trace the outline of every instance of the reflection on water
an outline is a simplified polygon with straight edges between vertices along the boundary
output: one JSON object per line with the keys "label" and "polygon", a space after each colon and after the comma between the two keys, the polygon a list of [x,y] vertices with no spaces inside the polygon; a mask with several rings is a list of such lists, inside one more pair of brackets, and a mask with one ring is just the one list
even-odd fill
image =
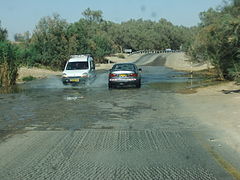
{"label": "reflection on water", "polygon": [[188,73],[184,72],[175,71],[169,68],[168,68],[161,66],[153,66],[155,67],[150,66],[146,66],[142,68],[144,68],[143,78],[143,84],[145,84],[148,88],[152,88],[162,92],[169,93],[188,93],[186,92],[193,93],[197,91],[193,90],[194,88],[211,85],[218,83],[213,79],[210,79],[210,80],[206,77],[202,75],[192,75]]}
{"label": "reflection on water", "polygon": [[[206,80],[206,77],[196,76],[191,77],[188,73],[184,72],[175,71],[169,68],[162,66],[142,66],[142,89],[149,88],[155,89],[164,92],[177,92],[180,90],[199,87],[209,85],[215,84],[217,82]],[[108,76],[107,71],[102,71],[98,73],[97,78],[93,81],[83,84],[71,85],[63,85],[61,81],[60,77],[55,76],[45,79],[40,79],[28,82],[9,88],[0,88],[0,94],[27,93],[33,91],[37,94],[42,91],[46,91],[49,93],[58,91],[71,93],[72,92],[76,92],[80,91],[82,92],[92,90],[95,92],[98,91],[107,91]]]}
{"label": "reflection on water", "polygon": [[15,86],[5,88],[7,87],[0,87],[0,94],[9,94],[16,93],[20,93],[22,89],[18,86],[17,85]]}

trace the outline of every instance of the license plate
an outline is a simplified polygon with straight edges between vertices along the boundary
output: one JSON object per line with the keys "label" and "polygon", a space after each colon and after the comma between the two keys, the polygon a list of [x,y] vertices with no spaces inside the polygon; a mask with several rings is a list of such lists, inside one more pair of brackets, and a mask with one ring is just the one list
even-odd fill
{"label": "license plate", "polygon": [[79,79],[70,79],[70,82],[79,82]]}
{"label": "license plate", "polygon": [[118,76],[123,77],[127,77],[127,75],[125,74],[121,74]]}

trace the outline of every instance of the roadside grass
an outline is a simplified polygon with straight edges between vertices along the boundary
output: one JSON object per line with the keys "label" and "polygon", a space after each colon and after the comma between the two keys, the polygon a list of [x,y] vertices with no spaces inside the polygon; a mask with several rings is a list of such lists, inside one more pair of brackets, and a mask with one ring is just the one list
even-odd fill
{"label": "roadside grass", "polygon": [[125,58],[124,54],[117,54],[117,57],[122,59],[126,59]]}
{"label": "roadside grass", "polygon": [[25,68],[23,67],[28,68],[36,68],[43,69],[51,71],[61,71],[63,70],[55,67],[53,67],[39,64],[35,64],[31,66],[29,65],[22,65],[21,67]]}
{"label": "roadside grass", "polygon": [[31,76],[25,76],[27,77],[23,77],[22,80],[22,81],[27,82],[32,81],[38,78]]}
{"label": "roadside grass", "polygon": [[213,68],[212,69],[208,69],[197,71],[189,72],[191,71],[180,71],[182,72],[186,72],[183,74],[176,75],[173,77],[190,77],[192,74],[192,78],[200,78],[205,80],[214,81],[224,81],[220,79],[219,78],[219,77],[217,73],[217,70]]}

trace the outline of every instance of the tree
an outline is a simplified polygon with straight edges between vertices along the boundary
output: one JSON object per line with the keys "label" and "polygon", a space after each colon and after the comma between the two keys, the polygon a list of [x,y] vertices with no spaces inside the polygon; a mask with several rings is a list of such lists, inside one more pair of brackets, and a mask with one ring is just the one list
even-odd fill
{"label": "tree", "polygon": [[16,82],[17,75],[18,69],[18,64],[19,66],[16,56],[16,47],[9,42],[7,40],[7,30],[1,27],[1,21],[0,24],[0,87],[3,86],[6,88],[7,87],[9,87],[15,84]]}
{"label": "tree", "polygon": [[80,19],[79,21],[70,25],[68,29],[68,36],[70,37],[75,36],[76,53],[81,54],[92,54],[97,62],[101,62],[104,60],[104,56],[108,55],[114,52],[115,48],[115,46],[111,38],[110,38],[108,33],[112,26],[112,23],[102,20],[102,22],[100,23],[93,21],[89,22],[89,20],[85,19]]}
{"label": "tree", "polygon": [[92,52],[92,54],[98,62],[104,62],[104,57],[107,55],[111,54],[113,52],[112,47],[111,41],[110,40],[107,36],[103,35],[95,35],[97,36],[93,36],[91,40],[88,41],[89,48],[89,52]]}
{"label": "tree", "polygon": [[232,0],[233,5],[234,7],[238,7],[239,9],[240,5],[240,0]]}
{"label": "tree", "polygon": [[98,10],[96,11],[92,10],[89,8],[87,8],[82,14],[85,18],[87,20],[91,22],[94,22],[99,23],[103,21],[102,15],[102,11]]}
{"label": "tree", "polygon": [[30,36],[31,36],[29,31],[26,32],[22,34],[20,33],[15,34],[14,37],[15,42],[26,42],[30,40]]}
{"label": "tree", "polygon": [[175,26],[171,23],[166,20],[167,19],[162,19],[158,22],[154,22],[149,20],[141,20],[143,19],[133,20],[133,19],[126,22],[119,24],[113,25],[110,29],[109,33],[108,33],[118,49],[130,48],[134,50],[146,49],[159,50],[169,48],[178,50],[182,45],[186,49],[189,45],[193,38],[194,34],[191,30],[192,29],[180,26]]}
{"label": "tree", "polygon": [[35,29],[33,33],[31,41],[31,46],[36,50],[34,51],[38,53],[37,54],[34,58],[35,58],[35,63],[37,63],[54,68],[60,69],[63,68],[66,61],[69,57],[72,52],[71,51],[72,49],[75,53],[75,51],[72,44],[69,43],[74,43],[72,37],[68,37],[67,34],[67,30],[69,26],[68,23],[57,14],[55,14],[51,17],[45,17],[40,20]]}
{"label": "tree", "polygon": [[15,85],[17,76],[18,69],[18,65],[19,65],[16,58],[16,51],[15,46],[8,42],[0,42],[0,86],[4,86],[5,88]]}
{"label": "tree", "polygon": [[199,27],[200,28],[199,32],[194,41],[189,52],[195,59],[204,59],[214,65],[218,72],[220,79],[233,79],[240,78],[240,53],[239,49],[240,45],[240,19],[239,21],[240,11],[239,0],[234,0],[229,4],[227,4],[219,10],[210,9],[207,11],[200,14],[201,23]]}
{"label": "tree", "polygon": [[0,41],[6,41],[7,39],[7,34],[8,34],[7,30],[1,27],[1,20],[0,23]]}

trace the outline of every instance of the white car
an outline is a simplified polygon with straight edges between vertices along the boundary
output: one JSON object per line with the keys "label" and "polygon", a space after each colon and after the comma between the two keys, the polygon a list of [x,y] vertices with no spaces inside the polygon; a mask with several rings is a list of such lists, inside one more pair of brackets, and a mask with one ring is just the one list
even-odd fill
{"label": "white car", "polygon": [[63,84],[68,84],[75,83],[84,82],[87,80],[92,79],[96,77],[95,70],[95,65],[92,56],[88,55],[72,55],[70,59],[67,62],[64,69],[62,76],[62,80]]}

